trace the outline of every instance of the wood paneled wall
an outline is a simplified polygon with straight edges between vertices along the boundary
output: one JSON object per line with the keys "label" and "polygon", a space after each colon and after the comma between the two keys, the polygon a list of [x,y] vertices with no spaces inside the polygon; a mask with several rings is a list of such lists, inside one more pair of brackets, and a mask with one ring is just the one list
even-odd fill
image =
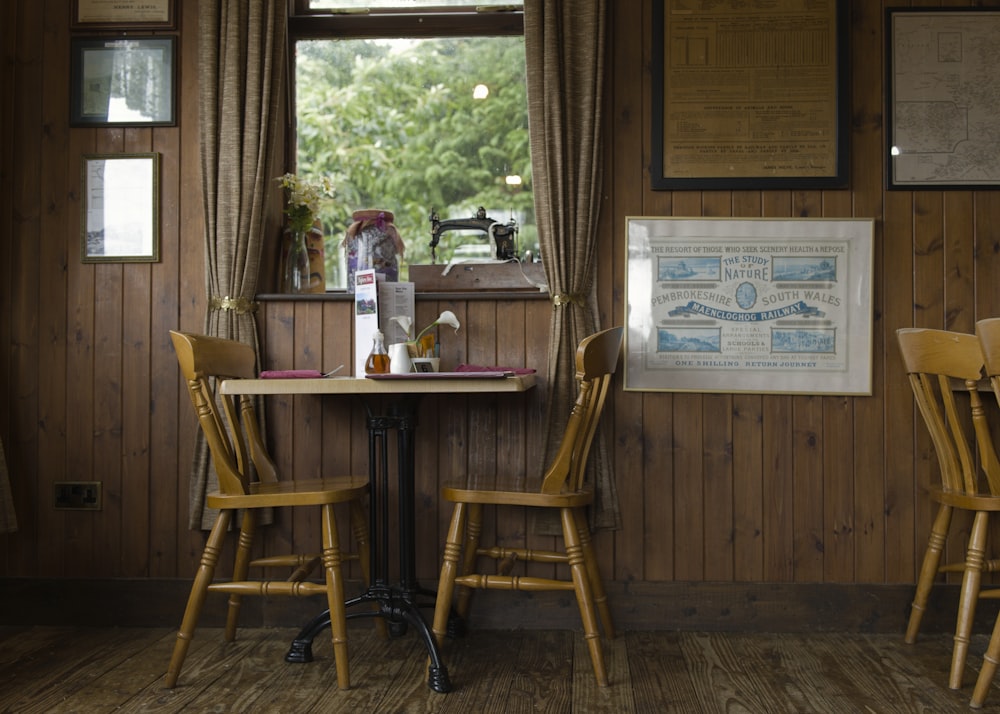
{"label": "wood paneled wall", "polygon": [[[993,191],[888,192],[884,191],[883,46],[884,1],[851,0],[851,169],[849,189],[824,191],[653,191],[649,189],[651,1],[611,3],[604,188],[597,279],[603,324],[623,322],[624,222],[629,215],[875,218],[874,394],[869,398],[616,392],[607,417],[624,520],[621,530],[596,535],[605,575],[618,581],[912,583],[932,511],[921,491],[934,477],[934,458],[905,382],[892,334],[901,326],[918,325],[972,331],[975,320],[1000,313],[1000,201]],[[3,4],[0,91],[0,384],[0,433],[6,449],[21,529],[0,537],[0,576],[190,577],[203,536],[187,529],[187,487],[194,424],[167,336],[167,329],[201,330],[205,307],[197,125],[196,0],[179,0],[180,84],[178,127],[151,129],[72,129],[68,127],[69,16],[65,0],[14,0]],[[435,578],[443,515],[436,507],[436,480],[468,465],[521,467],[539,455],[545,384],[532,395],[457,406],[423,402],[421,433],[441,446],[420,451],[420,577]],[[158,151],[162,153],[160,263],[85,265],[79,261],[80,160],[85,153]],[[418,323],[446,306],[458,311],[464,326],[454,344],[456,358],[477,362],[545,365],[549,308],[546,300],[418,300]],[[269,367],[328,367],[351,360],[350,302],[308,299],[267,302],[260,316]],[[366,461],[361,412],[300,399],[273,403],[269,415],[280,461],[306,466],[361,469]],[[104,483],[104,509],[98,513],[54,510],[52,483],[63,480],[98,480]],[[523,521],[498,523],[514,538],[537,539]],[[281,522],[270,538],[298,540],[304,527]],[[985,4],[924,2],[924,6]]]}

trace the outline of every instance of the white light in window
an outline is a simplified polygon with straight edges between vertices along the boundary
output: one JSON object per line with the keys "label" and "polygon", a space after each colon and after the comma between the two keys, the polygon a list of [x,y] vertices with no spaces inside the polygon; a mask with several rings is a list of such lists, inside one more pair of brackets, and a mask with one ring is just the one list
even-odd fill
{"label": "white light in window", "polygon": [[489,93],[489,88],[484,84],[477,84],[474,89],[473,94],[473,99],[484,99],[488,97]]}
{"label": "white light in window", "polygon": [[522,182],[521,176],[517,175],[507,175],[505,178],[505,183],[509,186],[521,186]]}
{"label": "white light in window", "polygon": [[901,153],[900,149],[896,146],[892,146],[890,152],[892,156],[897,156],[901,154]]}

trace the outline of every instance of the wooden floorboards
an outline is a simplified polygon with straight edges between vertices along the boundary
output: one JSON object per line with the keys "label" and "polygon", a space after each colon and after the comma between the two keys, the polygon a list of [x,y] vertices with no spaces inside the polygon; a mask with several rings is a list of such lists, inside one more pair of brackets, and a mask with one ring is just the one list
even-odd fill
{"label": "wooden floorboards", "polygon": [[[814,713],[965,712],[986,643],[984,635],[975,637],[962,691],[946,688],[951,639],[948,635],[926,635],[915,647],[903,644],[901,636],[850,634],[753,634],[678,632],[626,632],[604,646],[612,686],[602,689],[595,684],[587,651],[580,633],[557,631],[477,631],[447,645],[444,655],[456,690],[444,696],[429,690],[424,683],[425,653],[413,634],[390,640],[380,639],[369,626],[350,628],[352,690],[337,690],[328,639],[316,640],[312,664],[286,664],[282,658],[295,631],[288,629],[245,629],[234,644],[225,645],[219,628],[199,629],[176,689],[164,690],[161,680],[175,639],[174,631],[160,628],[0,627],[0,712],[299,712],[402,713],[536,712],[585,714],[689,712]],[[994,685],[982,712],[1000,712],[1000,687]]]}

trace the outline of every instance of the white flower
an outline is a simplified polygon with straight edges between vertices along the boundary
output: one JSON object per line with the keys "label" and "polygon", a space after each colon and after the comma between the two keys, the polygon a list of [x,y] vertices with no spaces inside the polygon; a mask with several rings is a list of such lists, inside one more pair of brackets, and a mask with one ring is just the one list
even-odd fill
{"label": "white flower", "polygon": [[429,331],[433,328],[439,325],[447,325],[453,328],[457,332],[460,327],[460,323],[456,315],[451,310],[444,310],[435,321],[426,327],[419,333],[415,339],[412,338],[412,331],[413,321],[411,317],[406,315],[394,316],[390,318],[390,322],[395,322],[405,333],[408,342],[419,344],[421,338]]}
{"label": "white flower", "polygon": [[406,315],[401,315],[397,316],[390,317],[390,322],[395,322],[404,332],[408,340],[412,337],[411,329],[412,327],[412,318]]}
{"label": "white flower", "polygon": [[335,189],[331,179],[325,176],[314,179],[305,179],[291,173],[286,173],[276,179],[286,191],[286,206],[284,211],[288,218],[290,228],[295,231],[302,232],[308,231],[312,226],[320,207],[321,199],[334,196]]}
{"label": "white flower", "polygon": [[460,327],[460,324],[455,314],[449,310],[443,311],[435,322],[427,328],[425,328],[425,331],[434,325],[443,324],[453,327],[456,333]]}

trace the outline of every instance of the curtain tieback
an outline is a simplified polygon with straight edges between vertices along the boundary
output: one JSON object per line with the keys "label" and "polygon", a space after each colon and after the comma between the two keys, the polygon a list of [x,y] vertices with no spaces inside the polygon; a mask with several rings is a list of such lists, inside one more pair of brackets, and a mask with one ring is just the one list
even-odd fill
{"label": "curtain tieback", "polygon": [[559,307],[573,304],[579,306],[585,306],[585,297],[581,294],[577,294],[557,293],[552,296],[552,301],[555,306]]}
{"label": "curtain tieback", "polygon": [[209,302],[209,308],[213,310],[231,310],[239,314],[244,314],[256,312],[259,304],[243,297],[232,298],[228,296],[223,297],[213,296]]}

